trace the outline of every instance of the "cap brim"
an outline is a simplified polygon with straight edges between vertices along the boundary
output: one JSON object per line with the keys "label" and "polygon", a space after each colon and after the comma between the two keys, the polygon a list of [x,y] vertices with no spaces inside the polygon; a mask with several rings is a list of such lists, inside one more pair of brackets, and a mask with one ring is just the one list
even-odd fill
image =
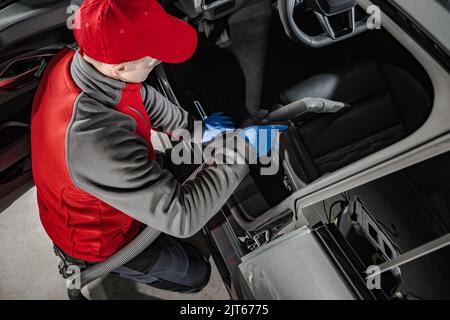
{"label": "cap brim", "polygon": [[155,56],[157,59],[167,63],[182,63],[191,58],[195,51],[197,46],[198,38],[196,30],[189,24],[179,19],[172,16],[168,16],[171,26],[171,30],[165,46],[160,46],[160,52],[159,57]]}

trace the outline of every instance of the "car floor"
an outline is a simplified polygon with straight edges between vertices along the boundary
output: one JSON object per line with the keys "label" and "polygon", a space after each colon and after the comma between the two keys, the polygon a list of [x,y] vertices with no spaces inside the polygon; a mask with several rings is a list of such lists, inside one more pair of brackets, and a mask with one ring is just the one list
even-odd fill
{"label": "car floor", "polygon": [[[58,272],[58,258],[53,254],[52,244],[41,225],[39,219],[36,197],[36,188],[33,187],[7,209],[0,214],[0,299],[67,299],[65,282]],[[90,285],[86,293],[91,299],[141,299],[145,300],[166,299],[184,299],[188,300],[207,299],[230,299],[229,295],[211,258],[212,270],[210,281],[202,291],[194,294],[181,294],[157,289],[120,278],[114,275],[110,275]]]}

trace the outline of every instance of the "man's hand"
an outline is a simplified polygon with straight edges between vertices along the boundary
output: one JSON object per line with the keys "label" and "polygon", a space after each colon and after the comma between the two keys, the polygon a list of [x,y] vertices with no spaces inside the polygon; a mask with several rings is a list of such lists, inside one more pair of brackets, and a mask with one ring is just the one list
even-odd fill
{"label": "man's hand", "polygon": [[203,121],[204,131],[201,143],[206,143],[211,141],[218,135],[226,132],[235,130],[235,125],[230,116],[225,116],[222,112],[215,113],[208,117]]}

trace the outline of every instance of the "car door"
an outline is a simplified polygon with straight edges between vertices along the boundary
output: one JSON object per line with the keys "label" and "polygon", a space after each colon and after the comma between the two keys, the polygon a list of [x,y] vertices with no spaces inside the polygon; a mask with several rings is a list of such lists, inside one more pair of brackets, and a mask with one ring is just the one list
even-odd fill
{"label": "car door", "polygon": [[0,0],[0,213],[33,185],[31,170],[30,147],[30,116],[33,97],[38,86],[40,77],[52,56],[65,45],[74,41],[71,30],[67,28],[66,21],[70,15],[69,1],[53,0]]}

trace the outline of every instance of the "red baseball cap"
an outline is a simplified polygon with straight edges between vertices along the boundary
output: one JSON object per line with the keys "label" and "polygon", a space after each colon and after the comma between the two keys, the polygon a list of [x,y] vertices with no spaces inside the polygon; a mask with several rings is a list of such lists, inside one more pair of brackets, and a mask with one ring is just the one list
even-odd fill
{"label": "red baseball cap", "polygon": [[185,22],[168,14],[156,0],[84,0],[77,17],[80,28],[74,28],[74,34],[81,50],[88,56],[100,62],[112,64],[136,60],[148,56],[169,63],[177,63],[184,62],[192,56],[197,46],[197,34],[194,28]]}

